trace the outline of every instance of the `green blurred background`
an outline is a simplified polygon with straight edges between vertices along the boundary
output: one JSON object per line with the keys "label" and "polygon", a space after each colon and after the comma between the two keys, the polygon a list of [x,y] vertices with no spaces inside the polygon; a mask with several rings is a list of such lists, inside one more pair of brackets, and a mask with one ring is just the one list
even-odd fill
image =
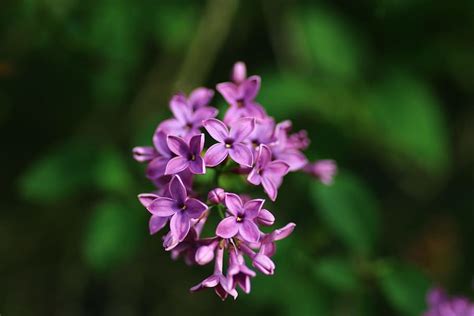
{"label": "green blurred background", "polygon": [[[474,1],[353,1],[211,0],[207,1],[61,0],[1,1],[0,6],[0,136],[3,149],[0,158],[0,313],[6,316],[27,315],[225,315],[418,315],[425,308],[424,295],[431,284],[442,284],[457,293],[472,294],[474,219]],[[150,144],[155,125],[170,114],[167,107],[171,94],[203,85],[210,87],[228,79],[234,61],[246,61],[250,74],[262,75],[261,103],[279,120],[290,118],[297,129],[307,129],[312,140],[309,158],[335,158],[341,169],[333,186],[327,188],[302,174],[288,175],[273,211],[277,216],[276,228],[294,220],[298,226],[291,237],[279,243],[276,275],[255,277],[251,295],[241,294],[237,301],[222,302],[211,291],[190,295],[188,289],[210,273],[210,267],[186,267],[182,261],[173,262],[162,248],[160,235],[148,236],[148,214],[138,203],[135,195],[153,188],[143,175],[144,167],[131,159],[131,147]],[[218,95],[213,104],[224,103]]]}

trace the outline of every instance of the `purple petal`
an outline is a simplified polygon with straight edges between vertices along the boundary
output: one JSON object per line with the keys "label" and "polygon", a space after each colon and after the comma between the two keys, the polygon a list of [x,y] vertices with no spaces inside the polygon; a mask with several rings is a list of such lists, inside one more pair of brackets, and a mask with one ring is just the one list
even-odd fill
{"label": "purple petal", "polygon": [[237,143],[239,143],[245,140],[253,131],[255,127],[255,118],[246,117],[238,120],[234,122],[230,130],[229,136]]}
{"label": "purple petal", "polygon": [[202,87],[201,87],[192,91],[188,98],[188,104],[194,108],[192,109],[197,109],[208,105],[214,94],[213,90]]}
{"label": "purple petal", "polygon": [[271,259],[265,255],[261,254],[257,254],[259,255],[255,256],[252,263],[254,267],[261,271],[263,273],[267,275],[273,275],[274,273],[275,265]]}
{"label": "purple petal", "polygon": [[195,292],[203,289],[204,288],[211,288],[217,286],[219,283],[219,278],[217,275],[213,275],[205,279],[200,283],[196,285],[190,289],[191,292]]}
{"label": "purple petal", "polygon": [[226,193],[225,196],[225,204],[228,210],[228,212],[234,216],[238,216],[241,212],[243,207],[243,204],[241,199],[237,194],[231,193]]}
{"label": "purple petal", "polygon": [[203,122],[203,126],[214,139],[219,142],[224,142],[227,137],[229,136],[229,132],[227,126],[221,121],[217,119],[208,119]]}
{"label": "purple petal", "polygon": [[241,94],[245,100],[253,100],[256,96],[260,88],[261,79],[260,76],[251,76],[241,84],[239,88],[241,89]]}
{"label": "purple petal", "polygon": [[181,94],[176,94],[178,95],[173,96],[170,102],[170,108],[175,118],[180,122],[184,124],[186,124],[189,120],[191,116],[192,110],[189,106],[188,107],[187,101],[185,96]]}
{"label": "purple petal", "polygon": [[217,109],[213,107],[204,107],[196,110],[193,114],[191,120],[192,123],[197,127],[203,126],[203,121],[216,117],[218,113]]}
{"label": "purple petal", "polygon": [[173,155],[172,154],[168,147],[167,140],[167,134],[162,131],[156,130],[153,136],[153,143],[156,149],[162,156],[166,157],[170,157]]}
{"label": "purple petal", "polygon": [[181,138],[176,136],[170,135],[167,138],[167,143],[170,150],[175,154],[179,156],[187,157],[189,153],[189,147],[187,143]]}
{"label": "purple petal", "polygon": [[253,243],[254,242],[258,242],[260,236],[260,232],[257,225],[252,221],[246,218],[243,222],[238,225],[238,229],[241,236],[245,241]]}
{"label": "purple petal", "polygon": [[300,150],[294,149],[289,149],[277,154],[276,158],[279,160],[282,160],[287,163],[290,167],[290,171],[295,171],[304,167],[308,162],[304,154],[299,151]]}
{"label": "purple petal", "polygon": [[195,160],[189,161],[189,170],[194,174],[205,174],[206,171],[204,159],[202,157],[198,156],[194,158],[196,159]]}
{"label": "purple petal", "polygon": [[239,230],[239,226],[236,221],[235,217],[228,217],[224,219],[218,224],[218,225],[216,229],[216,235],[223,238],[230,238],[236,235]]}
{"label": "purple petal", "polygon": [[189,142],[189,151],[194,154],[194,155],[199,156],[202,151],[204,147],[205,138],[204,134],[201,133],[200,135],[196,135],[191,138]]}
{"label": "purple petal", "polygon": [[246,79],[247,75],[246,67],[245,63],[241,62],[236,62],[234,65],[231,78],[235,83],[240,83],[244,81]]}
{"label": "purple petal", "polygon": [[266,209],[261,209],[258,215],[257,219],[257,223],[262,225],[269,226],[273,225],[275,221],[275,217],[274,216],[271,212]]}
{"label": "purple petal", "polygon": [[166,225],[168,219],[167,217],[163,217],[156,215],[154,215],[150,218],[149,223],[149,229],[150,235],[152,235],[156,233],[160,230]]}
{"label": "purple petal", "polygon": [[243,208],[245,211],[245,218],[248,219],[253,219],[257,217],[264,203],[264,199],[255,199],[247,201],[244,205]]}
{"label": "purple petal", "polygon": [[288,224],[281,228],[276,230],[271,234],[272,236],[272,240],[277,241],[285,238],[289,236],[293,231],[296,225],[295,223],[288,223]]}
{"label": "purple petal", "polygon": [[261,183],[261,177],[259,173],[259,171],[255,166],[250,172],[247,178],[247,182],[248,180],[251,184],[258,185]]}
{"label": "purple petal", "polygon": [[184,170],[189,167],[189,162],[186,158],[179,156],[173,158],[169,160],[166,166],[165,172],[165,176],[166,175],[176,174]]}
{"label": "purple petal", "polygon": [[178,212],[171,218],[170,225],[170,229],[175,238],[179,240],[180,242],[184,240],[190,229],[190,221],[188,216],[183,212]]}
{"label": "purple petal", "polygon": [[171,197],[177,201],[179,205],[180,204],[184,203],[187,197],[187,194],[186,189],[180,177],[176,175],[171,180],[169,185],[169,189]]}
{"label": "purple petal", "polygon": [[253,156],[252,152],[248,147],[244,145],[239,143],[236,143],[231,146],[233,147],[228,150],[228,151],[231,158],[236,162],[242,165],[249,167],[251,167],[253,163]]}
{"label": "purple petal", "polygon": [[195,219],[200,217],[202,213],[208,209],[207,205],[200,201],[196,199],[192,198],[188,198],[185,203],[186,208],[186,212],[188,216]]}
{"label": "purple petal", "polygon": [[166,135],[171,134],[180,136],[184,136],[185,132],[184,128],[186,123],[178,121],[177,119],[173,118],[169,119],[167,119],[161,122],[158,127],[158,130]]}
{"label": "purple petal", "polygon": [[176,211],[176,204],[174,200],[170,198],[164,197],[159,197],[149,204],[147,208],[150,213],[163,217],[165,217],[173,215]]}
{"label": "purple petal", "polygon": [[148,164],[146,171],[146,176],[151,179],[154,179],[164,175],[166,170],[166,166],[169,160],[169,158],[163,157],[158,157],[154,159]]}
{"label": "purple petal", "polygon": [[148,207],[155,199],[159,198],[159,196],[155,194],[149,193],[143,193],[145,194],[140,194],[139,193],[138,198],[140,202],[144,207]]}
{"label": "purple petal", "polygon": [[276,186],[272,180],[268,177],[262,177],[262,185],[264,189],[264,190],[272,201],[275,201],[277,196],[277,190]]}
{"label": "purple petal", "polygon": [[149,146],[145,146],[141,147],[134,147],[132,151],[133,153],[133,157],[136,161],[141,162],[146,162],[150,161],[154,158],[155,158],[157,154],[154,148]]}
{"label": "purple petal", "polygon": [[223,82],[225,83],[221,83],[217,84],[216,88],[219,92],[229,104],[233,105],[236,104],[236,99],[239,98],[239,93],[238,88],[235,84],[228,82]]}
{"label": "purple petal", "polygon": [[271,161],[272,155],[271,149],[266,145],[262,144],[258,147],[256,162],[256,164],[261,168],[265,168],[270,161]]}
{"label": "purple petal", "polygon": [[225,145],[221,143],[217,143],[217,144],[212,145],[207,151],[205,155],[205,162],[207,166],[212,167],[219,165],[227,157],[229,152],[228,151],[225,147]]}
{"label": "purple petal", "polygon": [[276,178],[280,178],[287,174],[289,170],[289,166],[286,162],[278,160],[274,161],[273,161],[266,166],[264,173],[268,176],[274,179]]}

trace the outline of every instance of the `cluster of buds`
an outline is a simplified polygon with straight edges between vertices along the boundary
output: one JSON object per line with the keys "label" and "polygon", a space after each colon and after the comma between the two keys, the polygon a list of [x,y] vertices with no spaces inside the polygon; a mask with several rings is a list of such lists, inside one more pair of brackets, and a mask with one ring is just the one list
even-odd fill
{"label": "cluster of buds", "polygon": [[447,295],[443,288],[435,288],[430,290],[427,296],[428,310],[422,316],[474,316],[474,304],[470,302],[468,298],[464,297],[451,297]]}
{"label": "cluster of buds", "polygon": [[[271,259],[276,250],[275,242],[290,235],[295,226],[292,222],[279,229],[266,233],[261,230],[262,226],[272,226],[275,221],[274,215],[264,207],[265,199],[253,199],[248,195],[239,195],[218,187],[222,175],[233,176],[243,181],[250,188],[261,186],[270,200],[275,201],[284,177],[290,172],[301,170],[312,175],[328,185],[336,171],[335,163],[329,159],[310,163],[302,151],[308,147],[309,140],[305,131],[291,133],[291,121],[276,122],[255,99],[260,88],[260,76],[247,77],[245,63],[239,62],[234,65],[230,82],[219,83],[216,88],[229,105],[222,120],[217,119],[218,109],[209,105],[215,91],[205,88],[197,88],[187,97],[181,93],[173,96],[169,105],[174,117],[160,123],[153,136],[153,146],[133,148],[133,153],[136,160],[147,164],[146,175],[155,185],[155,191],[138,195],[140,203],[152,214],[149,223],[150,234],[155,234],[169,224],[169,231],[163,238],[163,245],[166,251],[170,251],[173,258],[183,257],[187,264],[205,265],[214,261],[214,273],[191,289],[191,292],[211,287],[224,300],[228,295],[237,298],[237,285],[247,294],[251,291],[250,279],[257,273],[246,265],[245,256],[255,269],[266,275],[273,275],[276,266]],[[206,237],[206,223],[211,216],[220,216],[221,220]],[[198,177],[207,173],[207,181],[193,181]],[[206,137],[212,145],[205,150]],[[224,272],[224,260],[228,262]]]}

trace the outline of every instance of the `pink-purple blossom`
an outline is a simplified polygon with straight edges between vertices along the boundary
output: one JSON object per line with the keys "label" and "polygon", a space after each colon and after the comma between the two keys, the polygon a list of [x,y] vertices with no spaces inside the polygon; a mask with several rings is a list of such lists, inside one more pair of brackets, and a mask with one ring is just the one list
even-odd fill
{"label": "pink-purple blossom", "polygon": [[[295,223],[289,223],[279,229],[270,230],[278,220],[271,210],[263,207],[265,200],[256,194],[255,186],[262,186],[265,193],[274,202],[277,198],[279,190],[288,174],[298,171],[307,172],[326,184],[330,183],[335,174],[336,164],[330,160],[310,163],[303,152],[310,144],[306,131],[291,132],[292,125],[289,120],[278,123],[263,108],[257,101],[261,78],[255,75],[248,77],[245,63],[239,62],[234,65],[230,81],[218,84],[216,88],[229,105],[221,117],[217,118],[218,110],[210,104],[215,91],[202,87],[193,90],[188,97],[182,93],[174,94],[169,103],[173,117],[159,123],[152,137],[152,146],[134,147],[133,154],[134,159],[146,165],[145,175],[153,184],[149,192],[138,195],[139,202],[151,213],[148,224],[149,234],[154,235],[164,230],[162,241],[164,249],[169,251],[173,260],[181,258],[189,265],[203,265],[214,264],[214,272],[192,288],[192,292],[210,288],[223,300],[230,296],[235,299],[238,295],[237,289],[248,294],[251,290],[251,281],[257,274],[272,275],[277,272],[277,264],[272,258],[276,251],[278,241],[289,236],[295,228]],[[232,194],[221,180],[222,176],[231,177],[246,184],[247,191]],[[206,235],[201,234],[206,226]],[[212,217],[220,220],[207,220]]]}
{"label": "pink-purple blossom", "polygon": [[468,298],[464,297],[449,297],[445,291],[441,288],[433,288],[428,292],[427,296],[428,310],[422,316],[474,316],[474,303],[470,302]]}

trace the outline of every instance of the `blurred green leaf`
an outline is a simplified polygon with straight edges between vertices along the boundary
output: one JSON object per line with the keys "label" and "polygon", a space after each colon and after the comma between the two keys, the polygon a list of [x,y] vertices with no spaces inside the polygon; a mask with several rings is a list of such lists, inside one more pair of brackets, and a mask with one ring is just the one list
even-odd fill
{"label": "blurred green leaf", "polygon": [[313,272],[317,278],[328,286],[338,291],[353,291],[358,289],[360,285],[351,262],[349,258],[337,257],[333,256],[331,257],[323,257],[313,264]]}
{"label": "blurred green leaf", "polygon": [[140,235],[143,230],[140,223],[138,213],[134,214],[136,207],[128,208],[122,201],[114,200],[106,200],[95,207],[86,230],[83,246],[83,252],[84,258],[87,264],[94,269],[100,271],[112,267],[133,254],[137,247]]}
{"label": "blurred green leaf", "polygon": [[93,172],[96,161],[96,153],[94,147],[84,142],[72,141],[54,149],[28,167],[22,177],[20,178],[19,187],[21,195],[25,198],[38,202],[48,203],[56,200],[67,199],[84,188],[89,186],[93,178]]}
{"label": "blurred green leaf", "polygon": [[425,308],[425,296],[429,288],[429,282],[427,279],[419,270],[412,266],[407,264],[389,261],[387,262],[381,262],[377,268],[378,282],[384,294],[388,300],[396,310],[403,315],[412,316],[417,316],[421,314]]}
{"label": "blurred green leaf", "polygon": [[400,153],[402,157],[408,157],[418,165],[428,171],[439,172],[445,168],[449,159],[448,151],[446,126],[437,100],[423,83],[407,74],[397,73],[390,74],[383,80],[376,84],[370,93],[368,99],[373,127],[373,135],[378,137],[379,142],[386,142],[393,151]]}
{"label": "blurred green leaf", "polygon": [[298,251],[292,239],[286,239],[279,242],[278,247],[278,251],[273,259],[277,264],[274,276],[270,277],[258,276],[252,280],[252,294],[249,298],[260,303],[265,302],[269,302],[280,312],[279,315],[299,315],[304,316],[325,315],[329,315],[329,299],[322,285],[316,280],[308,281],[310,271],[307,266],[307,258],[304,258]]}
{"label": "blurred green leaf", "polygon": [[347,25],[348,20],[343,20],[333,12],[323,8],[306,7],[291,13],[287,22],[289,25],[290,39],[294,42],[293,46],[297,53],[301,54],[300,59],[307,61],[310,68],[315,68],[322,75],[328,75],[335,78],[344,79],[354,79],[358,77],[360,72],[360,67],[365,54],[360,38],[353,30],[355,26]]}
{"label": "blurred green leaf", "polygon": [[129,170],[123,156],[119,151],[114,148],[107,148],[100,153],[97,165],[95,171],[95,180],[99,188],[111,192],[118,192],[125,193],[130,192],[130,189],[133,185],[133,178],[129,171]]}
{"label": "blurred green leaf", "polygon": [[379,217],[377,211],[377,203],[370,190],[362,180],[345,172],[341,172],[336,178],[334,184],[330,186],[325,186],[314,181],[313,189],[313,200],[322,219],[331,230],[335,234],[352,250],[358,253],[367,254],[371,253],[377,240],[379,229]]}

